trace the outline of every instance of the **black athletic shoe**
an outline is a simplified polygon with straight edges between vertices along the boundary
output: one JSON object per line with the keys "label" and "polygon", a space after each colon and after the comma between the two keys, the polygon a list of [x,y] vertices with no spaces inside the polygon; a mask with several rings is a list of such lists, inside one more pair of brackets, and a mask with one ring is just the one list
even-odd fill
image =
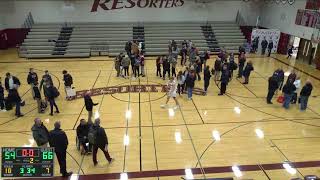
{"label": "black athletic shoe", "polygon": [[63,173],[62,177],[68,177],[72,175],[74,173],[72,172],[68,172],[64,174]]}

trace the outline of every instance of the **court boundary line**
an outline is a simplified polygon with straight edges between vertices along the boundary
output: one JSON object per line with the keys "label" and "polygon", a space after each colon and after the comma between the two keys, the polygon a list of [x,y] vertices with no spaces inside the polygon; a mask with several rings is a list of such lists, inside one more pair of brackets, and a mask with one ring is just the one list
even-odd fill
{"label": "court boundary line", "polygon": [[[137,171],[127,172],[127,174],[129,179],[134,178],[147,178],[154,177],[177,176],[185,176],[185,169],[164,169],[162,170],[141,171]],[[261,171],[260,166],[264,169],[269,171],[274,170],[285,170],[283,167],[283,163],[270,163],[266,164],[260,164],[238,165],[239,169],[244,172],[253,171]],[[79,180],[105,179],[120,179],[120,173],[109,173],[105,174],[97,174],[83,175],[79,175]],[[209,167],[203,167],[207,174],[233,173],[232,166],[211,166]],[[302,168],[307,168],[320,167],[320,161],[299,161],[290,163],[295,169]],[[200,168],[191,168],[193,174],[200,174],[202,173]],[[39,178],[39,180],[46,180],[46,178]],[[54,179],[60,179],[60,177],[54,177]]]}

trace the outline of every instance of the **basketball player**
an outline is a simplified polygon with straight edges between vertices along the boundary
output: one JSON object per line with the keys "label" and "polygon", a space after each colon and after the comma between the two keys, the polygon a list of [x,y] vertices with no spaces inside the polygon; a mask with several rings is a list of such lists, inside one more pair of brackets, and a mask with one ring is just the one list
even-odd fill
{"label": "basketball player", "polygon": [[169,81],[167,85],[168,91],[167,96],[167,100],[165,105],[161,105],[162,108],[165,108],[167,105],[171,97],[172,98],[173,98],[176,103],[176,106],[174,107],[175,109],[179,108],[179,104],[176,98],[177,92],[176,94],[177,88],[177,83],[174,77],[171,76]]}

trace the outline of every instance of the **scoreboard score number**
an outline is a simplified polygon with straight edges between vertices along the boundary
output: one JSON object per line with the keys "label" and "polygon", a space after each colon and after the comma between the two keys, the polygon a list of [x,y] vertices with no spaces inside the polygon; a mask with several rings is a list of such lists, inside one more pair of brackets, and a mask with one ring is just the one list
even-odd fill
{"label": "scoreboard score number", "polygon": [[52,177],[54,172],[54,148],[48,147],[1,147],[1,161],[2,159],[1,168],[1,178],[8,178],[17,177],[15,178],[24,177]]}

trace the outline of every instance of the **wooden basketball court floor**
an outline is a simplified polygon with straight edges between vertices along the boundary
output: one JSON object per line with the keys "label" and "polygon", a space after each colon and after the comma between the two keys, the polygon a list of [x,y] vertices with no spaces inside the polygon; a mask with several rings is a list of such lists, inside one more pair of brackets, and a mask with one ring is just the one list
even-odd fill
{"label": "wooden basketball court floor", "polygon": [[[119,179],[120,173],[127,172],[130,179],[156,180],[179,179],[186,176],[184,170],[190,168],[195,178],[236,177],[231,167],[237,165],[243,175],[237,179],[278,180],[285,180],[312,174],[320,176],[320,105],[320,72],[308,66],[292,60],[288,62],[283,55],[274,55],[270,58],[253,55],[249,55],[248,60],[253,61],[255,70],[250,79],[250,84],[244,85],[234,78],[227,88],[227,96],[217,96],[219,90],[215,83],[211,80],[207,96],[194,95],[193,101],[188,101],[185,95],[178,98],[182,108],[169,113],[169,109],[159,108],[165,101],[165,93],[159,92],[126,93],[109,95],[94,96],[93,100],[100,103],[95,109],[99,114],[109,139],[109,153],[116,159],[110,166],[99,151],[98,155],[99,165],[94,168],[91,156],[81,156],[76,147],[76,129],[80,119],[87,117],[83,99],[69,101],[63,100],[64,94],[62,76],[62,70],[66,69],[73,75],[75,89],[82,90],[111,86],[137,84],[143,85],[154,84],[167,84],[155,75],[155,58],[148,57],[146,64],[146,76],[136,80],[117,78],[111,58],[101,57],[86,59],[73,59],[57,60],[53,59],[37,60],[27,60],[18,58],[14,50],[0,51],[0,73],[4,80],[5,73],[9,72],[21,79],[22,85],[19,91],[27,105],[21,109],[25,116],[16,120],[14,116],[14,111],[0,112],[0,131],[1,137],[0,146],[20,146],[29,145],[32,138],[30,131],[34,118],[40,117],[48,129],[52,130],[54,121],[60,120],[69,140],[67,160],[67,169],[84,176],[81,179]],[[297,105],[291,106],[289,110],[285,110],[273,99],[274,105],[267,105],[265,98],[267,91],[267,79],[277,67],[282,67],[287,72],[295,69],[302,79],[302,85],[308,78],[313,82],[314,90],[310,98],[309,107],[306,112],[299,112]],[[60,89],[61,95],[57,101],[61,113],[50,118],[48,110],[45,114],[38,114],[36,110],[36,103],[32,98],[26,80],[28,71],[31,67],[35,68],[40,78],[46,68],[54,78],[54,84]],[[282,165],[286,160],[292,162],[291,166],[297,169],[296,174],[291,174],[284,169]],[[216,141],[213,137],[213,131],[219,131],[221,141]],[[124,147],[124,137],[127,133],[129,137],[129,145]],[[127,121],[125,114],[129,108],[133,116]],[[55,174],[60,177],[59,168],[56,160]],[[203,88],[203,81],[196,81],[196,87]],[[212,68],[215,57],[209,59],[209,64]],[[260,133],[260,138],[256,135],[257,128]],[[174,101],[170,101],[170,105],[174,105]]]}

